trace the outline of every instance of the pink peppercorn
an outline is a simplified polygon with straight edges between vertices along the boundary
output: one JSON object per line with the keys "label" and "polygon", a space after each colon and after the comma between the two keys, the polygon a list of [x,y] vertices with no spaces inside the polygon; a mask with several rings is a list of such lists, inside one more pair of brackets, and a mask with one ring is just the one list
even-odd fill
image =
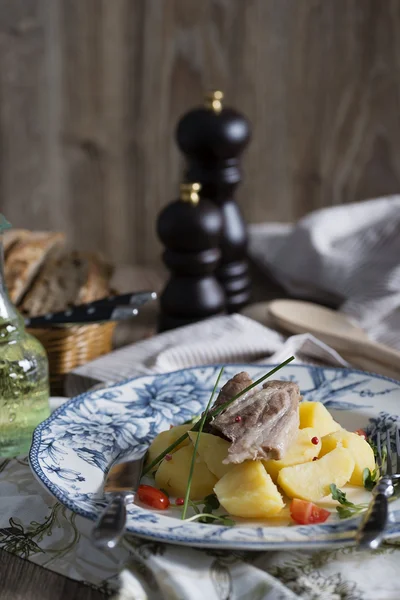
{"label": "pink peppercorn", "polygon": [[319,438],[316,436],[315,436],[311,439],[311,443],[315,445],[318,445],[319,441]]}
{"label": "pink peppercorn", "polygon": [[235,422],[240,422],[242,421],[242,417],[239,415],[235,417]]}
{"label": "pink peppercorn", "polygon": [[318,457],[313,457],[312,461],[313,460],[314,461],[318,460]]}
{"label": "pink peppercorn", "polygon": [[178,506],[180,506],[184,504],[184,499],[182,498],[176,498],[175,503]]}
{"label": "pink peppercorn", "polygon": [[165,455],[165,460],[168,461],[172,460],[172,455],[168,454]]}

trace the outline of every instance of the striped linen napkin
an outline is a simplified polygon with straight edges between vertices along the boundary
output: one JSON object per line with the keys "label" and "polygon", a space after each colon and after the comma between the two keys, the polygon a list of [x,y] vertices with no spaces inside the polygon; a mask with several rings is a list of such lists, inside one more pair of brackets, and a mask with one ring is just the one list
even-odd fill
{"label": "striped linen napkin", "polygon": [[279,363],[294,354],[298,362],[342,366],[350,366],[338,353],[309,334],[295,335],[287,339],[278,332],[242,315],[235,314],[212,318],[198,323],[160,334],[151,338],[119,349],[72,371],[68,376],[66,382],[66,395],[72,397],[82,393],[94,385],[112,383],[140,375],[173,371],[198,365],[256,362]]}

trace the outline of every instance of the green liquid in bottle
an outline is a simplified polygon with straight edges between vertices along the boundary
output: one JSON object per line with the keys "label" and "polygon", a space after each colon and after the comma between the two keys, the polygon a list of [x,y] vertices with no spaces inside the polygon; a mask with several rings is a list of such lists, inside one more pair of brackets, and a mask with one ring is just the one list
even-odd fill
{"label": "green liquid in bottle", "polygon": [[49,416],[49,398],[48,365],[46,353],[42,345],[37,339],[26,332],[22,318],[10,302],[4,282],[3,273],[3,255],[0,235],[0,457],[10,457],[27,453],[30,447],[34,428]]}
{"label": "green liquid in bottle", "polygon": [[47,357],[41,344],[33,337],[24,332],[16,339],[4,343],[4,330],[13,327],[0,321],[0,456],[13,456],[27,453],[30,447],[33,430],[38,424],[49,416],[49,398]]}

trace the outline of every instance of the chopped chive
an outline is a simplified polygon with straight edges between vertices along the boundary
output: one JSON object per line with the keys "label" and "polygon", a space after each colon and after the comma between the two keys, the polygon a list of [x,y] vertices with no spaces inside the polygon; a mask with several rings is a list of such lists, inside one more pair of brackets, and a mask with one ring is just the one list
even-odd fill
{"label": "chopped chive", "polygon": [[196,439],[194,446],[192,458],[189,473],[187,486],[185,496],[185,501],[183,506],[182,515],[182,520],[186,519],[186,514],[188,506],[191,486],[194,470],[196,455],[201,433],[205,424],[209,409],[211,405],[220,380],[224,370],[224,367],[222,367],[219,373],[212,392],[209,400],[205,410],[199,423],[199,434]]}
{"label": "chopped chive", "polygon": [[153,469],[163,458],[173,450],[188,437],[188,436],[187,432],[181,436],[173,443],[169,446],[152,461],[148,466],[144,468],[143,473],[143,477],[145,475]]}
{"label": "chopped chive", "polygon": [[196,514],[200,514],[200,512],[201,512],[197,506],[197,503],[194,502],[189,499],[189,505],[192,507]]}
{"label": "chopped chive", "polygon": [[[266,379],[294,360],[295,356],[292,356],[250,385],[227,402],[208,413],[210,417],[214,417],[221,412],[237,399],[261,383]],[[172,451],[188,437],[188,432],[187,432],[181,436],[154,459],[143,471],[143,475],[145,475],[153,470],[164,457]],[[201,421],[199,419],[190,430],[193,432],[199,431]]]}

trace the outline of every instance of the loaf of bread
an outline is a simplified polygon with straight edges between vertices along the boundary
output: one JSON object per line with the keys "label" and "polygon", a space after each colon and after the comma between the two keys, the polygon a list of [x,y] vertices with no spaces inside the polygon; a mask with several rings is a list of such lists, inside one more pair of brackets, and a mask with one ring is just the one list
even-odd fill
{"label": "loaf of bread", "polygon": [[10,297],[13,303],[18,306],[24,296],[30,287],[33,281],[45,263],[59,253],[64,243],[64,235],[59,233],[33,232],[15,243],[7,253],[6,264],[6,280]]}
{"label": "loaf of bread", "polygon": [[111,267],[98,255],[81,253],[68,249],[65,234],[50,232],[30,232],[26,230],[10,230],[4,237],[5,263],[5,278],[11,299],[23,315],[31,317],[61,311],[75,305],[93,301],[104,297],[110,294]]}

